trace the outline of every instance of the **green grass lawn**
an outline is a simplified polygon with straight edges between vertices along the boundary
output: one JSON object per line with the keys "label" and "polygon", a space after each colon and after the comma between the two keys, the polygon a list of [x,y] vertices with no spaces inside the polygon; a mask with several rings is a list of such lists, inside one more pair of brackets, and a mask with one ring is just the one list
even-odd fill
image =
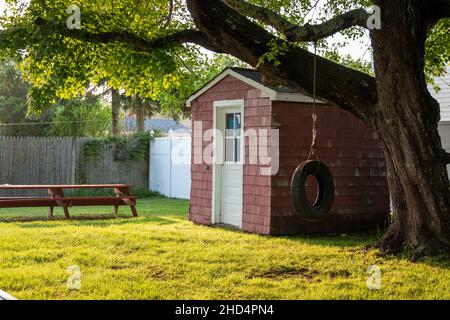
{"label": "green grass lawn", "polygon": [[[188,201],[154,198],[139,201],[138,209],[141,216],[136,219],[130,218],[129,209],[123,206],[119,218],[96,220],[77,219],[70,221],[28,221],[0,222],[0,288],[20,299],[304,299],[450,299],[450,260],[442,257],[413,263],[400,257],[389,256],[383,257],[375,251],[362,252],[361,248],[375,240],[375,236],[352,235],[331,237],[271,237],[248,234],[232,230],[196,225],[187,220]],[[15,217],[47,217],[45,209],[0,209],[0,218],[10,220]],[[382,290],[367,290],[367,268],[371,265],[378,265],[382,272]],[[68,266],[79,266],[81,273],[81,290],[67,290]],[[76,218],[83,214],[111,213],[111,208],[72,208],[71,213]]]}

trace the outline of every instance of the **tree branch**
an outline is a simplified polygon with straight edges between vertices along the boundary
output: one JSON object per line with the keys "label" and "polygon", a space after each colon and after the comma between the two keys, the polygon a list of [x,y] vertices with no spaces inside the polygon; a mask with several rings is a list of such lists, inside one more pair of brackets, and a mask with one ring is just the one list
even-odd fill
{"label": "tree branch", "polygon": [[64,26],[60,27],[50,26],[47,21],[41,18],[37,18],[35,23],[40,29],[50,28],[60,35],[88,42],[101,43],[107,43],[118,42],[127,43],[134,46],[135,50],[149,52],[154,50],[167,48],[186,43],[190,43],[197,44],[205,48],[212,50],[216,50],[216,48],[212,47],[206,35],[200,31],[191,29],[178,31],[174,33],[150,40],[141,38],[126,31],[114,32],[93,33],[82,30],[71,30]]}
{"label": "tree branch", "polygon": [[370,15],[365,9],[356,9],[337,16],[320,24],[314,25],[306,24],[303,26],[298,26],[291,23],[281,15],[269,9],[249,3],[243,0],[222,0],[225,4],[244,16],[253,18],[273,27],[278,31],[284,35],[289,42],[295,42],[316,41],[322,39],[349,28],[355,26],[367,27],[367,21]]}
{"label": "tree branch", "polygon": [[314,25],[306,24],[303,26],[299,26],[290,31],[286,36],[288,40],[293,42],[312,41],[316,41],[333,35],[346,29],[356,26],[367,28],[367,22],[370,16],[370,14],[364,9],[356,9],[337,16],[320,24]]}
{"label": "tree branch", "polygon": [[173,14],[174,4],[173,0],[169,0],[169,11],[167,17],[162,21],[165,21],[164,24],[163,28],[166,28],[170,23],[172,19]]}
{"label": "tree branch", "polygon": [[[307,95],[312,96],[314,88],[313,81],[314,54],[296,46],[287,44],[287,52],[277,57],[280,63],[276,65],[267,62],[259,64],[260,57],[271,50],[270,45],[274,40],[284,42],[227,5],[221,0],[187,0],[188,8],[197,27],[207,35],[214,44],[224,52],[232,55],[253,66],[259,65],[258,70],[263,74],[263,82],[268,85],[284,85]],[[378,101],[375,79],[367,74],[351,69],[317,56],[317,74],[316,91],[318,99],[332,104],[350,112],[370,125],[371,117]]]}
{"label": "tree branch", "polygon": [[222,0],[226,5],[243,15],[249,17],[253,18],[273,27],[278,31],[285,34],[297,26],[293,24],[286,19],[282,16],[275,12],[269,9],[252,4],[246,1],[240,0]]}

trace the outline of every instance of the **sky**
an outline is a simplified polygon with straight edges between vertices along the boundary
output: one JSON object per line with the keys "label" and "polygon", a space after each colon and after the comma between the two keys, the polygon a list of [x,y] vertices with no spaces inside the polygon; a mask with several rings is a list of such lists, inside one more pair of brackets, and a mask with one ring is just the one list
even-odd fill
{"label": "sky", "polygon": [[[339,49],[339,52],[344,55],[350,55],[354,58],[362,58],[368,61],[371,59],[370,54],[367,49],[369,47],[370,43],[368,36],[365,36],[365,37],[357,41],[353,41],[349,43],[346,47]],[[5,8],[5,0],[0,0],[0,13],[1,11],[2,13]],[[332,37],[337,40],[341,39],[343,38],[338,35]]]}

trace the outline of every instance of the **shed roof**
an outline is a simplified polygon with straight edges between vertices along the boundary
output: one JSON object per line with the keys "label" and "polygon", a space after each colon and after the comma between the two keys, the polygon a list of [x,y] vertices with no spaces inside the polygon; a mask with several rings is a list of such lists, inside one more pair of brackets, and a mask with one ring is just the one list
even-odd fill
{"label": "shed roof", "polygon": [[[253,80],[260,84],[262,84],[262,78],[261,73],[253,69],[243,68],[232,67],[230,69],[242,75],[243,76]],[[294,90],[283,86],[277,86],[275,87],[269,87],[277,92],[296,93],[298,92]]]}
{"label": "shed roof", "polygon": [[190,107],[192,102],[227,76],[232,76],[244,82],[257,89],[261,90],[262,97],[267,97],[274,101],[282,101],[301,102],[312,103],[312,99],[292,89],[282,86],[270,87],[263,84],[261,74],[257,71],[253,69],[229,67],[225,69],[213,79],[189,97],[187,101],[187,106]]}

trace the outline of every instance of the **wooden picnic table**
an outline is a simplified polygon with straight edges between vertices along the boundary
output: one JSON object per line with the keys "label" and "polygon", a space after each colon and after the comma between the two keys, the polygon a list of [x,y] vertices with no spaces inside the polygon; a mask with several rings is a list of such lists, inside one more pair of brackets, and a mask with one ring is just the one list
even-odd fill
{"label": "wooden picnic table", "polygon": [[[131,186],[124,184],[91,184],[89,185],[0,185],[0,190],[47,190],[49,196],[45,197],[0,197],[0,208],[31,207],[49,207],[49,217],[53,219],[53,213],[54,207],[62,207],[66,218],[70,220],[69,207],[78,206],[114,205],[114,213],[117,214],[119,206],[124,205],[130,206],[134,218],[138,216],[136,208],[136,197],[130,195]],[[68,189],[114,189],[115,196],[111,197],[100,197],[96,196],[88,197],[66,197],[63,192]]]}

